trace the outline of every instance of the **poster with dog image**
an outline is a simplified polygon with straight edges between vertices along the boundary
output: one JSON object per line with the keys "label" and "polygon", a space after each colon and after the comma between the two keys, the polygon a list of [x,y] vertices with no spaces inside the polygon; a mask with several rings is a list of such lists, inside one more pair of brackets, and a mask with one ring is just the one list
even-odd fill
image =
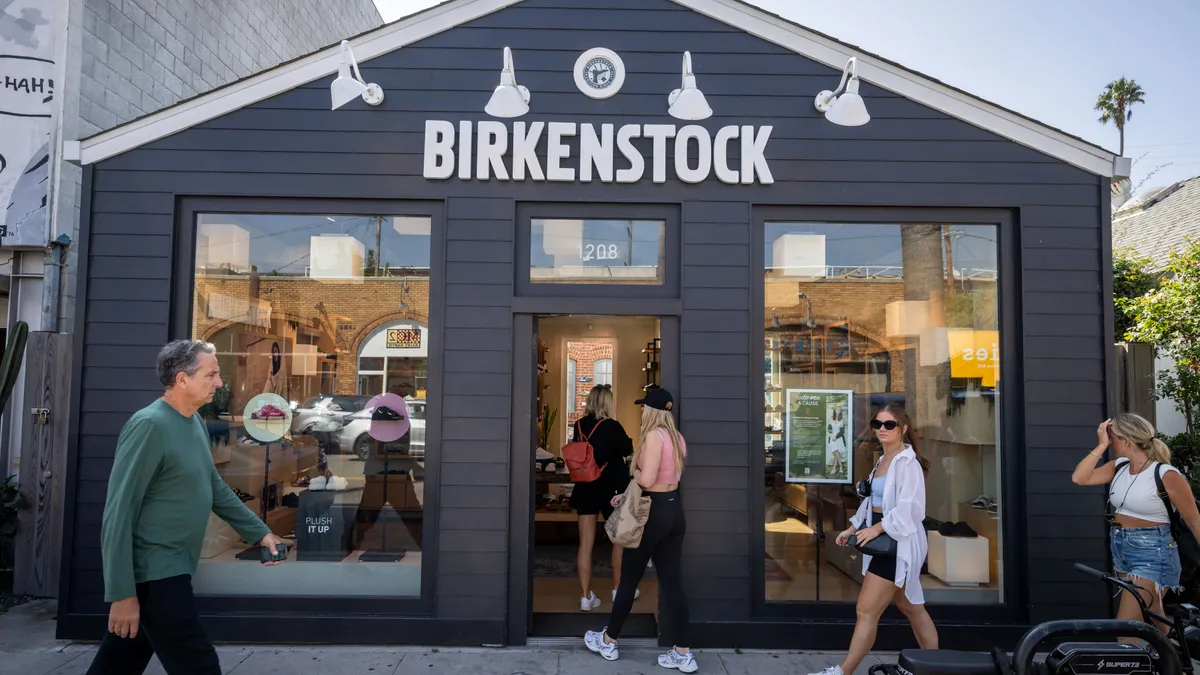
{"label": "poster with dog image", "polygon": [[786,393],[787,409],[785,420],[786,480],[793,483],[830,483],[851,484],[853,455],[851,444],[853,408],[851,404],[853,392],[849,390],[788,389]]}

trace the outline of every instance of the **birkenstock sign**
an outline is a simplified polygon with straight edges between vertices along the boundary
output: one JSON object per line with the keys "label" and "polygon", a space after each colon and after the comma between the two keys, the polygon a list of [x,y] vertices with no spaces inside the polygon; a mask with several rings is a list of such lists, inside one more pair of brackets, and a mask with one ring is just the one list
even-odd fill
{"label": "birkenstock sign", "polygon": [[[679,181],[696,184],[708,180],[712,174],[726,184],[772,184],[774,180],[765,154],[773,127],[723,126],[714,133],[699,125],[648,124],[600,125],[542,121],[505,123],[500,121],[460,122],[429,120],[425,124],[423,176],[432,180],[460,179],[571,182],[636,183],[649,177],[654,183],[666,183],[669,168]],[[674,143],[673,162],[668,162],[668,143]],[[730,148],[739,150],[738,159],[730,161]]]}

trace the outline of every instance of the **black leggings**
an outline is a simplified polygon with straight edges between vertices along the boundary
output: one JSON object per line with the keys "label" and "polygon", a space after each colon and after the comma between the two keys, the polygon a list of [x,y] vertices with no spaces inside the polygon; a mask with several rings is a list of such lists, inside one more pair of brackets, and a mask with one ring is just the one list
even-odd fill
{"label": "black leggings", "polygon": [[665,606],[662,610],[662,635],[675,647],[688,647],[688,609],[682,583],[682,548],[686,525],[679,490],[663,493],[649,492],[651,503],[650,513],[639,547],[623,550],[622,573],[606,633],[611,639],[618,639],[624,623],[632,609],[635,591],[641,580],[649,561],[653,560]]}
{"label": "black leggings", "polygon": [[137,638],[121,638],[107,631],[86,675],[142,675],[153,655],[157,655],[164,670],[170,675],[220,675],[221,671],[218,655],[206,636],[200,622],[200,616],[192,590],[190,576],[178,576],[165,579],[137,584],[136,590],[139,603],[140,621]]}

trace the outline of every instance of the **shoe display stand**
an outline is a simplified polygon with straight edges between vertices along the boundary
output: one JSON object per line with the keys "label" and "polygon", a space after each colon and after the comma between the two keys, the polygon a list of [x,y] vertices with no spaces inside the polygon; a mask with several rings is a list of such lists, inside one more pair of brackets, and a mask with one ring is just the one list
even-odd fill
{"label": "shoe display stand", "polygon": [[[382,501],[383,509],[380,515],[381,546],[377,549],[364,551],[359,557],[359,562],[370,563],[395,563],[403,559],[407,552],[404,548],[389,548],[388,537],[389,523],[392,519],[389,515],[390,511],[386,507],[392,504],[389,500],[389,484],[393,482],[389,473],[390,455],[384,443],[375,441],[375,454],[383,457],[383,488]],[[396,541],[393,537],[393,546]],[[391,511],[395,510],[394,504]]]}
{"label": "shoe display stand", "polygon": [[999,579],[999,540],[998,529],[1000,520],[998,513],[992,513],[985,509],[974,508],[970,503],[964,503],[959,506],[958,513],[963,522],[967,523],[973,530],[988,541],[989,579],[994,580]]}
{"label": "shoe display stand", "polygon": [[642,369],[645,375],[645,383],[642,389],[646,391],[656,386],[660,386],[659,377],[660,369],[661,339],[656,337],[641,351],[646,360]]}
{"label": "shoe display stand", "polygon": [[[275,491],[275,503],[270,503],[269,495],[273,486],[291,480],[295,473],[295,458],[289,442],[279,441],[272,443],[258,444],[262,449],[263,464],[261,485],[258,500],[260,517],[272,532],[278,535],[291,533],[296,509],[282,506],[283,489],[281,484]],[[279,457],[291,457],[291,463],[284,460],[286,465],[276,476],[271,475],[272,454],[277,448]],[[235,555],[238,560],[260,561],[260,547],[252,546]],[[239,449],[248,447],[240,444]]]}

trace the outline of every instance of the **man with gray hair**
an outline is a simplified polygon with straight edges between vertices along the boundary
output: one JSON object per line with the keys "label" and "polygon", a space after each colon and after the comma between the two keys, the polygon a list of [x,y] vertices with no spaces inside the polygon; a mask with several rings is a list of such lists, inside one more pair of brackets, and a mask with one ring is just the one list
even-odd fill
{"label": "man with gray hair", "polygon": [[105,600],[111,603],[108,630],[87,675],[139,675],[155,654],[168,674],[220,675],[219,657],[203,630],[190,580],[198,564],[210,511],[229,523],[244,539],[274,551],[282,542],[235,494],[216,471],[209,447],[209,435],[197,411],[211,400],[222,383],[213,345],[197,339],[169,342],[158,354],[157,373],[166,393],[132,416],[119,435],[102,522],[102,547]]}

